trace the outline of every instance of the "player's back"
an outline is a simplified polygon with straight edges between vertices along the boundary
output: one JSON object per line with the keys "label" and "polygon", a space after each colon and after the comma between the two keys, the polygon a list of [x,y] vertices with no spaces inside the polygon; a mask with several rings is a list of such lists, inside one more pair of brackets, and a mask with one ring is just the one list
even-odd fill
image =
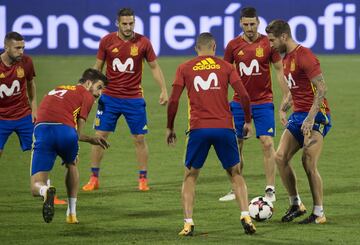
{"label": "player's back", "polygon": [[46,122],[62,123],[69,126],[76,128],[76,126],[78,115],[86,120],[89,113],[94,102],[94,98],[92,95],[84,86],[80,85],[72,86],[67,85],[65,86],[60,86],[55,89],[51,90],[44,98],[40,104],[39,109],[38,107],[37,123]]}
{"label": "player's back", "polygon": [[228,99],[228,86],[230,81],[234,82],[240,80],[233,66],[225,61],[214,56],[199,56],[179,66],[177,74],[177,79],[173,84],[178,84],[186,87],[189,99],[190,123],[190,129],[201,128],[233,128],[232,116],[229,108]]}

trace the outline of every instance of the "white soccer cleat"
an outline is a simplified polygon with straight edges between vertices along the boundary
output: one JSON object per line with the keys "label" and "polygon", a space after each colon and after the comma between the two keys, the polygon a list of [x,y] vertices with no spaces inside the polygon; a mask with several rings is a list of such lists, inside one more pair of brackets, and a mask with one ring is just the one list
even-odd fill
{"label": "white soccer cleat", "polygon": [[224,196],[220,198],[219,197],[219,201],[225,202],[226,201],[231,201],[236,199],[235,195],[232,189],[231,191]]}

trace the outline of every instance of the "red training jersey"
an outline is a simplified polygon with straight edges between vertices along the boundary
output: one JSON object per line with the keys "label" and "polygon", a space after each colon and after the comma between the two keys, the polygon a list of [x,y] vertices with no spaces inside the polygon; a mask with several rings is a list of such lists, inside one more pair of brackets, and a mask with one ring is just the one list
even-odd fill
{"label": "red training jersey", "polygon": [[106,61],[106,75],[109,80],[109,84],[105,88],[103,93],[118,98],[139,98],[143,97],[143,93],[141,85],[143,68],[143,58],[148,62],[152,62],[157,58],[150,42],[146,37],[137,33],[134,33],[134,37],[130,40],[125,41],[118,37],[117,32],[114,32],[107,35],[101,39],[97,55],[97,59]]}
{"label": "red training jersey", "polygon": [[228,87],[229,83],[232,84],[241,80],[234,67],[227,62],[214,56],[199,56],[191,60],[180,65],[177,70],[175,81],[173,82],[173,86],[177,86],[186,87],[189,101],[189,129],[208,128],[234,128],[232,115],[230,111],[228,100]]}
{"label": "red training jersey", "polygon": [[[311,82],[311,79],[318,75],[322,73],[320,66],[320,62],[310,49],[304,47],[299,45],[291,52],[285,55],[283,59],[284,75],[290,89],[293,101],[293,112],[309,112],[314,100],[314,94],[316,89]],[[330,111],[326,97],[324,101],[320,109],[322,111],[328,113]]]}
{"label": "red training jersey", "polygon": [[61,123],[72,127],[77,128],[77,121],[79,117],[86,120],[90,111],[95,100],[93,96],[84,86],[80,85],[74,86],[60,86],[54,89],[47,94],[43,99],[39,106],[37,114],[37,123],[48,122]]}
{"label": "red training jersey", "polygon": [[0,58],[0,120],[16,120],[31,114],[31,109],[28,98],[27,93],[27,82],[32,81],[35,74],[34,68],[32,60],[29,56],[23,55],[22,59],[9,67],[4,64]]}
{"label": "red training jersey", "polygon": [[[238,72],[250,97],[251,104],[256,104],[271,103],[273,100],[270,66],[270,62],[275,63],[281,60],[281,56],[278,52],[271,48],[268,38],[260,33],[259,38],[252,43],[248,43],[242,36],[238,36],[229,42],[225,50],[224,59],[225,60],[232,64],[235,63]],[[239,102],[240,100],[237,94],[235,92],[233,100]]]}

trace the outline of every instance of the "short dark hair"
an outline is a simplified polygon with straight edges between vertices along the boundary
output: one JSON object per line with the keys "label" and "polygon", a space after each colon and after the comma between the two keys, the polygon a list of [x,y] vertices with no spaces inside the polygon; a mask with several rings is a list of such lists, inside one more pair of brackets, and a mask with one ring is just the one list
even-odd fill
{"label": "short dark hair", "polygon": [[265,30],[267,34],[272,33],[275,37],[279,37],[280,35],[284,33],[288,35],[290,37],[292,37],[291,32],[290,26],[289,25],[286,21],[278,19],[279,20],[274,20],[269,23]]}
{"label": "short dark hair", "polygon": [[258,18],[257,11],[254,7],[244,7],[246,8],[242,8],[240,14],[240,18],[246,17],[247,18],[254,18],[254,17]]}
{"label": "short dark hair", "polygon": [[5,43],[6,43],[10,41],[11,40],[19,41],[23,41],[24,39],[22,35],[17,32],[9,32],[5,35],[4,42]]}
{"label": "short dark hair", "polygon": [[108,84],[108,80],[106,76],[104,74],[97,70],[92,68],[88,68],[83,72],[82,76],[79,80],[79,83],[82,84],[86,82],[88,80],[93,81],[91,82],[95,83],[99,80],[103,81],[105,86]]}
{"label": "short dark hair", "polygon": [[215,40],[212,34],[208,32],[202,32],[197,38],[196,42],[196,46],[197,48],[207,46],[205,47],[210,48],[213,42],[215,42]]}
{"label": "short dark hair", "polygon": [[134,10],[133,10],[130,8],[122,8],[118,11],[117,16],[119,19],[122,16],[133,16],[135,15]]}

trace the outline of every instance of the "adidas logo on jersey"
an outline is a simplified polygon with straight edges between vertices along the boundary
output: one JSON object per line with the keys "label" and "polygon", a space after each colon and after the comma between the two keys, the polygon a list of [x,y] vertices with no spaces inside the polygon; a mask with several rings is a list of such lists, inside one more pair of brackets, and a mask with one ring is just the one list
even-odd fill
{"label": "adidas logo on jersey", "polygon": [[222,67],[218,64],[216,64],[216,62],[211,58],[207,58],[203,60],[202,60],[196,64],[193,68],[194,71],[209,70],[219,69]]}

